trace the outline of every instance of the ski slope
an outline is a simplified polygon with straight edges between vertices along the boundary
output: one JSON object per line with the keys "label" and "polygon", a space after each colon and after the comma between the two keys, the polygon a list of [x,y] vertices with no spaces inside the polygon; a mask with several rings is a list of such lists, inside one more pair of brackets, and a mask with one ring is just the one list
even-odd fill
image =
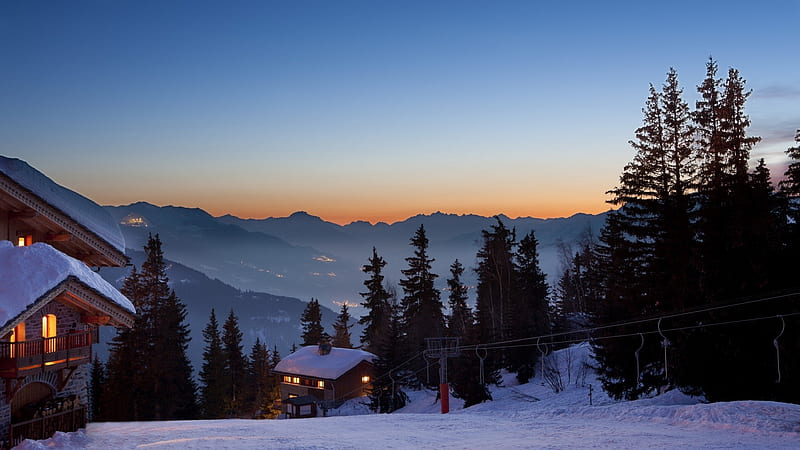
{"label": "ski slope", "polygon": [[[588,350],[583,346],[572,349],[569,359],[561,353],[563,363],[570,359],[574,365],[564,391],[556,394],[538,378],[524,385],[515,385],[513,374],[504,375],[504,386],[493,390],[494,401],[463,409],[458,399],[451,399],[451,414],[441,415],[433,392],[421,391],[409,392],[412,402],[400,411],[387,415],[368,414],[364,406],[352,401],[342,407],[339,413],[352,415],[296,420],[224,420],[157,422],[93,423],[84,431],[62,434],[46,441],[26,442],[19,447],[27,449],[62,448],[116,449],[135,448],[173,449],[194,448],[210,449],[227,448],[247,449],[266,448],[294,449],[463,448],[658,448],[800,449],[800,405],[757,401],[745,401],[709,404],[673,390],[657,397],[629,402],[615,402],[602,392],[593,374],[578,370]],[[590,383],[594,387],[591,407],[588,396]]]}

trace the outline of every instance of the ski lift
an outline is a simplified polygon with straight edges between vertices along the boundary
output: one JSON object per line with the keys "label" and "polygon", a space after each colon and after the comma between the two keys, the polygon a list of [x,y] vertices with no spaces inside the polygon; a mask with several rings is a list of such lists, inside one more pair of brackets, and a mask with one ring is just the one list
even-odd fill
{"label": "ski lift", "polygon": [[777,370],[777,378],[776,383],[780,383],[781,381],[780,356],[780,352],[779,347],[778,340],[783,334],[785,330],[785,321],[782,315],[775,316],[780,319],[781,323],[781,330],[779,334],[774,338],[773,343],[776,350]]}
{"label": "ski lift", "polygon": [[641,342],[639,348],[635,351],[636,367],[636,381],[637,387],[640,386],[640,365],[639,354],[642,349],[644,345],[644,336],[642,333],[638,333],[641,339]]}
{"label": "ski lift", "polygon": [[475,349],[476,356],[480,359],[480,383],[483,387],[485,385],[484,368],[484,361],[488,355],[488,350],[485,348],[478,345]]}
{"label": "ski lift", "polygon": [[658,331],[662,338],[661,344],[664,349],[664,367],[665,373],[664,377],[665,379],[665,383],[668,383],[668,363],[667,354],[668,348],[671,344],[667,337],[664,334],[661,328],[661,323],[663,318],[659,318],[657,328],[658,326]]}

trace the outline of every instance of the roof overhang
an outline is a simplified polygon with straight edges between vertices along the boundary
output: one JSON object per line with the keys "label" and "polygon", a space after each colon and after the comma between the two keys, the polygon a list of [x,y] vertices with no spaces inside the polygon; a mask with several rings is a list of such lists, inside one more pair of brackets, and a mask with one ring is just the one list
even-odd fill
{"label": "roof overhang", "polygon": [[40,231],[46,237],[45,242],[63,252],[74,256],[91,266],[124,266],[129,262],[125,254],[67,215],[13,180],[0,171],[0,206],[11,210],[14,218],[34,230]]}
{"label": "roof overhang", "polygon": [[90,287],[74,276],[69,276],[64,280],[27,307],[24,311],[9,321],[0,328],[0,336],[4,336],[12,331],[15,326],[31,317],[42,307],[52,301],[57,301],[70,306],[80,311],[83,316],[97,318],[106,325],[117,327],[125,327],[129,328],[133,326],[134,317],[132,313]]}

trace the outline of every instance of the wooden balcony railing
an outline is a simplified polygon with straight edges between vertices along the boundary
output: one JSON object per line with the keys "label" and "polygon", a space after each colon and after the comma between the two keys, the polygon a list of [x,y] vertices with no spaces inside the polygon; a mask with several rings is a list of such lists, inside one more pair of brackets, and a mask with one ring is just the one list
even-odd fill
{"label": "wooden balcony railing", "polygon": [[74,409],[45,416],[10,425],[9,434],[9,439],[10,447],[14,447],[26,439],[40,440],[51,438],[56,431],[69,432],[76,431],[81,428],[86,428],[87,407],[82,406]]}
{"label": "wooden balcony railing", "polygon": [[91,358],[91,345],[97,342],[97,330],[93,330],[71,333],[54,337],[20,342],[0,342],[0,378],[16,378],[35,374],[44,371],[50,371],[77,366],[89,362]]}

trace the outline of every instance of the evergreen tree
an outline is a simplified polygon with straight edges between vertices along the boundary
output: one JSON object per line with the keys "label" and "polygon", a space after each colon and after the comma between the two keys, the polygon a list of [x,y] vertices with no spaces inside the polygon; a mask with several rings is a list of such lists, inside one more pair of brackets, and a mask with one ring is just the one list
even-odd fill
{"label": "evergreen tree", "polygon": [[[476,309],[476,328],[470,341],[484,344],[508,339],[512,324],[509,321],[514,284],[516,280],[516,273],[513,257],[513,252],[516,245],[515,231],[507,229],[499,217],[495,217],[497,223],[489,230],[482,230],[483,244],[477,253],[478,265],[476,269],[478,277]],[[484,365],[485,373],[485,384],[496,384],[500,381],[499,370],[504,363],[504,352],[496,350],[489,353]],[[474,401],[479,402],[489,398],[476,397]]]}
{"label": "evergreen tree", "polygon": [[[399,283],[405,293],[401,303],[403,319],[402,323],[405,333],[406,352],[407,358],[422,352],[427,348],[425,338],[444,336],[445,327],[439,290],[434,287],[434,280],[439,276],[431,272],[431,265],[434,259],[429,257],[427,252],[429,243],[425,233],[424,226],[420,225],[411,241],[411,245],[414,249],[414,255],[407,258],[408,268],[401,271],[405,278],[401,279]],[[424,361],[416,358],[412,366],[420,370]]]}
{"label": "evergreen tree", "polygon": [[276,398],[276,390],[277,386],[274,377],[271,373],[273,366],[267,346],[257,337],[256,341],[251,349],[249,366],[247,387],[249,391],[249,396],[250,404],[248,407],[252,412],[252,416],[256,418],[274,417],[276,414],[273,407],[273,403]]}
{"label": "evergreen tree", "polygon": [[474,321],[474,316],[472,311],[467,304],[468,296],[467,286],[462,283],[461,278],[464,272],[464,268],[457,258],[450,267],[451,277],[447,280],[447,284],[449,291],[448,299],[450,314],[447,318],[447,330],[449,336],[465,338]]}
{"label": "evergreen tree", "polygon": [[99,359],[96,353],[92,363],[90,383],[90,391],[92,419],[94,421],[100,421],[104,420],[102,413],[102,402],[103,390],[107,380],[107,376],[104,364]]}
{"label": "evergreen tree", "polygon": [[276,345],[275,345],[271,354],[271,367],[274,368],[281,360],[281,356]]}
{"label": "evergreen tree", "polygon": [[227,412],[230,417],[238,417],[242,407],[246,400],[243,395],[245,390],[244,385],[246,381],[247,369],[248,362],[243,352],[242,339],[242,334],[238,325],[238,319],[231,308],[229,315],[224,324],[221,338],[223,354],[225,359],[224,374],[226,381],[225,386],[227,390],[225,394]]}
{"label": "evergreen tree", "polygon": [[199,375],[201,383],[200,390],[200,403],[202,416],[207,419],[225,418],[227,393],[229,389],[229,381],[225,375],[225,366],[226,362],[218,325],[214,310],[212,308],[207,326],[203,331],[205,346],[203,354],[203,364]]}
{"label": "evergreen tree", "polygon": [[383,284],[382,268],[387,264],[377,253],[374,246],[372,256],[368,259],[368,264],[362,267],[362,271],[370,275],[364,283],[368,291],[359,294],[365,299],[361,304],[366,308],[366,314],[360,318],[359,323],[364,326],[360,341],[364,350],[373,353],[377,353],[377,346],[380,345],[381,339],[387,328],[386,318],[390,316],[388,309],[389,294]]}
{"label": "evergreen tree", "polygon": [[302,346],[317,345],[324,341],[330,340],[321,323],[322,319],[320,306],[318,300],[312,298],[302,313],[300,321],[303,331],[302,336],[303,342]]}
{"label": "evergreen tree", "polygon": [[196,387],[192,378],[192,368],[185,353],[190,339],[185,307],[169,287],[160,239],[151,235],[145,247],[146,259],[140,272],[134,268],[124,283],[122,293],[132,301],[137,310],[133,327],[119,332],[112,341],[108,367],[108,387],[104,404],[110,420],[186,419],[193,418],[197,414]]}
{"label": "evergreen tree", "polygon": [[333,347],[348,348],[353,348],[351,340],[350,328],[354,325],[350,323],[351,317],[349,313],[347,303],[342,303],[340,312],[333,326],[335,331],[332,343]]}
{"label": "evergreen tree", "polygon": [[[520,241],[515,255],[516,269],[516,275],[515,286],[509,310],[513,312],[508,319],[511,324],[509,339],[515,340],[550,334],[549,301],[549,287],[544,273],[539,266],[538,253],[538,243],[533,230]],[[507,352],[506,368],[517,373],[517,378],[520,383],[526,383],[534,374],[534,368],[539,356],[538,349],[532,346],[511,348]]]}
{"label": "evergreen tree", "polygon": [[408,369],[399,366],[403,363],[404,355],[398,342],[402,341],[400,336],[402,324],[401,308],[395,295],[391,295],[382,309],[386,316],[380,320],[386,324],[384,332],[378,336],[378,340],[373,342],[372,346],[376,355],[374,362],[376,376],[372,381],[371,389],[369,393],[370,401],[370,408],[377,413],[390,413],[405,406],[408,396],[401,390],[402,380],[414,375]]}

